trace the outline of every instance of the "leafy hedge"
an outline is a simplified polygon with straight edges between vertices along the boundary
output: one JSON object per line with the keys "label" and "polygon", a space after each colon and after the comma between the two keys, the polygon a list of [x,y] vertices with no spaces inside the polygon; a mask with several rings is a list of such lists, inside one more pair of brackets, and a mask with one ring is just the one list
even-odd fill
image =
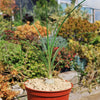
{"label": "leafy hedge", "polygon": [[35,46],[34,46],[27,42],[23,42],[23,44],[21,44],[21,45],[8,42],[9,41],[0,40],[0,59],[5,65],[12,66],[14,66],[10,68],[16,69],[19,73],[20,71],[21,76],[23,74],[24,76],[28,76],[24,78],[40,77],[44,76],[44,77],[48,74],[46,74],[47,72],[43,63],[41,60],[41,56],[42,54],[41,50],[40,50]]}

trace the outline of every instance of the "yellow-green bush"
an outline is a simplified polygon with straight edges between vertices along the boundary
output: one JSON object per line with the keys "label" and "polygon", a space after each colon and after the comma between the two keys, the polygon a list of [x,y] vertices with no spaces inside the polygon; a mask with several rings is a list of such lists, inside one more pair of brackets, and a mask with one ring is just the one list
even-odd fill
{"label": "yellow-green bush", "polygon": [[[50,20],[51,18],[53,22],[55,22],[55,21],[59,23],[60,24],[61,24],[65,17],[68,16],[68,15],[72,10],[75,6],[74,4],[70,4],[72,5],[67,5],[66,9],[63,11],[61,10],[59,14],[57,12],[52,14],[53,15],[49,16]],[[89,20],[89,18],[90,18],[87,10],[83,11],[81,8],[83,7],[81,6],[79,7],[73,11],[70,15],[70,17],[77,18],[82,17],[80,18],[85,19]],[[63,12],[64,14],[62,17]],[[50,22],[53,24],[54,24],[54,23]],[[61,8],[60,7],[60,9],[61,9]],[[60,20],[59,21],[59,19],[60,19]]]}
{"label": "yellow-green bush", "polygon": [[95,24],[97,26],[97,30],[94,32],[100,35],[100,21],[96,21]]}
{"label": "yellow-green bush", "polygon": [[84,45],[80,45],[79,42],[71,40],[69,41],[70,43],[69,47],[73,49],[71,50],[75,50],[80,57],[86,59],[87,63],[87,65],[84,72],[85,73],[85,77],[84,74],[81,81],[83,85],[91,87],[90,86],[90,84],[92,88],[93,85],[97,85],[95,84],[100,83],[100,46],[88,45],[89,44]]}
{"label": "yellow-green bush", "polygon": [[91,39],[97,34],[94,33],[97,28],[96,29],[96,25],[91,23],[85,19],[81,19],[81,17],[77,18],[74,18],[70,17],[63,25],[58,35],[63,36],[65,38],[73,38],[71,39],[83,42],[87,42],[91,41]]}
{"label": "yellow-green bush", "polygon": [[[76,9],[71,13],[70,17],[78,18],[81,17],[82,19],[86,19],[89,20],[89,15],[86,10],[84,12],[81,8],[83,7],[81,5],[80,7]],[[75,6],[74,4],[70,4],[72,5],[68,5],[65,10],[65,16],[69,14]]]}

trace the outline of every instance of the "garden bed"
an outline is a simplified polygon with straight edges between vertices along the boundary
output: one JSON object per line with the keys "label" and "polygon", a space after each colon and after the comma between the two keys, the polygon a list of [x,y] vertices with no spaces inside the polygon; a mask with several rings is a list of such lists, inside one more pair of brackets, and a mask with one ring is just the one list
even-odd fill
{"label": "garden bed", "polygon": [[[34,7],[34,13],[32,9],[32,11],[34,16],[30,15],[25,12],[22,19],[21,13],[21,10],[17,9],[16,2],[10,2],[9,0],[2,0],[1,5],[0,11],[4,12],[4,14],[0,16],[0,85],[1,83],[0,90],[0,98],[1,98],[5,100],[16,98],[16,94],[18,98],[25,98],[23,97],[27,95],[26,94],[25,88],[23,84],[26,81],[30,79],[42,79],[48,77],[48,78],[57,77],[59,76],[61,78],[68,81],[70,81],[74,84],[73,90],[70,96],[70,100],[73,98],[77,100],[90,95],[100,92],[99,90],[100,78],[100,21],[98,21],[94,23],[90,23],[88,18],[89,18],[88,14],[86,12],[82,12],[80,7],[75,7],[79,9],[72,10],[75,5],[71,4],[72,5],[67,7],[64,13],[60,11],[58,13],[58,7],[59,7],[56,1],[52,0],[48,2],[46,2],[47,6],[47,10],[49,14],[48,13],[47,16],[43,16],[47,13],[43,11],[46,10],[44,6],[44,1],[46,0],[38,1]],[[11,17],[14,13],[15,19],[14,23],[11,19]],[[63,19],[68,19],[63,23],[61,24],[62,20]],[[16,6],[9,8],[11,4],[13,4]],[[68,16],[68,14],[71,10],[73,11]],[[12,13],[12,8],[14,12],[13,14]],[[3,4],[3,1],[7,2]],[[59,21],[58,23],[58,19],[60,19]],[[58,24],[56,27],[56,23]],[[5,8],[6,6],[6,9],[2,9]],[[57,86],[56,84],[53,85]],[[60,83],[59,84],[61,87]]]}

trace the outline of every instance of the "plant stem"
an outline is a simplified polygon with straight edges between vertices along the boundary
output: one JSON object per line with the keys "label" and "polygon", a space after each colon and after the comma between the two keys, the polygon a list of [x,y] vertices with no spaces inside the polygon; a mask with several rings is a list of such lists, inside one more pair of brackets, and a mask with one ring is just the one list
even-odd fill
{"label": "plant stem", "polygon": [[51,67],[52,69],[51,64],[51,59],[48,58],[48,62],[49,64],[48,65],[49,69],[48,74],[48,78],[51,79],[52,77],[52,71]]}

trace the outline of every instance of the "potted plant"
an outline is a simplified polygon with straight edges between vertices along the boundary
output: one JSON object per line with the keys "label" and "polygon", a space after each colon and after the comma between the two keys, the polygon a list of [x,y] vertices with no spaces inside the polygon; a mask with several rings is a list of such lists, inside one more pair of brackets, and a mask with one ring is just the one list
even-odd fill
{"label": "potted plant", "polygon": [[[59,27],[58,23],[57,26],[54,31],[55,35],[54,33],[54,38],[55,39],[51,40],[51,44],[49,44],[49,35],[48,26],[48,22],[46,19],[47,25],[47,47],[44,42],[45,41],[43,41],[38,29],[37,28],[34,24],[34,26],[38,32],[39,35],[41,39],[45,53],[45,55],[43,59],[44,62],[48,72],[48,77],[46,78],[40,78],[40,79],[38,78],[29,80],[25,82],[25,85],[28,97],[28,100],[52,100],[50,99],[55,100],[69,100],[69,95],[73,86],[70,82],[62,80],[63,79],[57,78],[53,78],[52,74],[53,74],[54,69],[59,62],[54,66],[54,62],[57,55],[59,51],[60,50],[65,46],[63,45],[57,49],[53,57],[52,57],[54,45],[56,38],[63,24],[73,11],[82,4],[85,0],[84,0],[81,2],[76,6],[74,8],[65,18]],[[46,11],[46,16],[47,14],[47,9]]]}

